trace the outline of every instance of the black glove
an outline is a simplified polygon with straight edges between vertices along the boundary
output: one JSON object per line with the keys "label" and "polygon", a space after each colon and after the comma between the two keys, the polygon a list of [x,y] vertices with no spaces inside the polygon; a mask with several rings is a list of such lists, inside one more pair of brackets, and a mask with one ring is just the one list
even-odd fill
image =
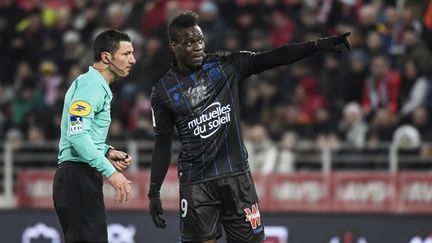
{"label": "black glove", "polygon": [[166,226],[166,220],[160,217],[160,215],[163,215],[162,203],[161,202],[159,193],[150,193],[148,194],[149,202],[149,208],[152,219],[154,223],[157,228],[165,228]]}
{"label": "black glove", "polygon": [[325,50],[337,53],[342,53],[342,47],[339,45],[343,44],[344,45],[346,49],[350,49],[351,45],[347,37],[350,35],[350,31],[342,34],[330,36],[331,37],[320,38],[316,40],[315,44],[317,48],[317,50]]}

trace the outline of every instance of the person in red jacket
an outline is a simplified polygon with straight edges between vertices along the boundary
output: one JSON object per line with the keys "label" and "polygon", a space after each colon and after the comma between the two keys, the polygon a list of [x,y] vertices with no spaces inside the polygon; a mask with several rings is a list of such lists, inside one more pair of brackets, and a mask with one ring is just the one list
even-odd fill
{"label": "person in red jacket", "polygon": [[370,64],[370,73],[366,79],[363,90],[362,107],[364,111],[368,114],[375,111],[379,108],[386,108],[393,113],[397,112],[399,107],[398,100],[400,81],[400,74],[395,71],[390,69],[389,64],[387,58],[383,55],[378,55],[373,57]]}

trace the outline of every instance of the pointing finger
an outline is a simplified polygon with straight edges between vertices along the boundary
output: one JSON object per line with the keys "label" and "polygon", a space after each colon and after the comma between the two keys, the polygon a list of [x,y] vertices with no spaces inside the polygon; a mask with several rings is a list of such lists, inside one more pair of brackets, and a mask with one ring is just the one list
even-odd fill
{"label": "pointing finger", "polygon": [[351,49],[351,43],[350,42],[346,37],[343,41],[344,44],[347,49]]}

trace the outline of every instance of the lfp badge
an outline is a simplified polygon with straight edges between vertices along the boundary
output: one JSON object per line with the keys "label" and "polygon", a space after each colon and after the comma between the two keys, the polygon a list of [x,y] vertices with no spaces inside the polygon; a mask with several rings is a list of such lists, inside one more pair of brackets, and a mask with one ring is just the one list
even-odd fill
{"label": "lfp badge", "polygon": [[83,118],[79,116],[70,116],[69,119],[69,132],[71,135],[78,134],[83,132],[83,122],[82,120]]}

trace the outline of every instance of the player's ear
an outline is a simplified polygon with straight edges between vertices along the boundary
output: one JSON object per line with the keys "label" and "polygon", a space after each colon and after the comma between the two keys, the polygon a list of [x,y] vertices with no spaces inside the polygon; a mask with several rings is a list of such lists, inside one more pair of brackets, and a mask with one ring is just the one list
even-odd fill
{"label": "player's ear", "polygon": [[170,41],[169,45],[171,50],[171,51],[175,52],[176,47],[176,43],[174,41]]}

